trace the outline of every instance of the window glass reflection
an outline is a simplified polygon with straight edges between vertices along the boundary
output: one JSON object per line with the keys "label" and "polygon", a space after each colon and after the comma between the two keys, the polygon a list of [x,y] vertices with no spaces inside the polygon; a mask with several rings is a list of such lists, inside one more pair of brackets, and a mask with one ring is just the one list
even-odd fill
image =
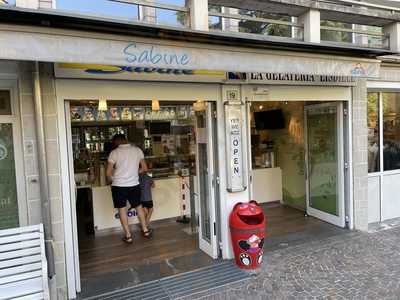
{"label": "window glass reflection", "polygon": [[383,124],[383,143],[384,171],[400,169],[400,93],[382,93]]}
{"label": "window glass reflection", "polygon": [[379,93],[368,93],[368,121],[367,119],[368,125],[368,172],[372,173],[373,172],[378,172],[380,168],[379,163],[380,165],[379,152],[379,144],[380,146],[379,139]]}

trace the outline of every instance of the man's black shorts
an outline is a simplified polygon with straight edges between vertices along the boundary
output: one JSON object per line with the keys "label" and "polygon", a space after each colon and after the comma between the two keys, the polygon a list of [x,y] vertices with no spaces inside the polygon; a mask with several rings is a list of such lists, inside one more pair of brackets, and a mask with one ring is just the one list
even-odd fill
{"label": "man's black shorts", "polygon": [[113,186],[111,187],[112,195],[114,206],[114,208],[122,208],[126,206],[126,202],[129,201],[130,205],[135,208],[141,204],[140,202],[141,194],[140,186],[138,184],[137,186],[127,187],[123,187]]}
{"label": "man's black shorts", "polygon": [[153,201],[142,201],[141,203],[143,207],[149,209],[153,208]]}

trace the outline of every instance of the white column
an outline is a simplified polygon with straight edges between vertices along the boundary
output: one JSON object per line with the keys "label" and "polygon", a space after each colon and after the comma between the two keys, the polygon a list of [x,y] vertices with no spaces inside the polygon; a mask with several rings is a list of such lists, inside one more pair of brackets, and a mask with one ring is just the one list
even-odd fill
{"label": "white column", "polygon": [[155,8],[150,7],[140,6],[139,9],[139,20],[150,23],[157,23],[156,10]]}
{"label": "white column", "polygon": [[39,0],[16,0],[16,7],[26,8],[31,9],[38,9],[39,7]]}
{"label": "white column", "polygon": [[[365,34],[353,33],[352,40],[353,38],[353,44],[358,45],[363,47],[367,47],[369,43],[368,35]],[[360,25],[352,24],[353,30],[367,30],[367,26],[363,25]]]}
{"label": "white column", "polygon": [[[138,17],[140,21],[142,21],[150,23],[157,23],[157,19],[156,8],[144,6],[139,6],[139,15]],[[154,0],[148,0],[148,2],[154,2]]]}
{"label": "white column", "polygon": [[[235,32],[239,32],[239,23],[240,21],[238,19],[224,18],[222,20],[222,30],[224,31]],[[222,12],[230,14],[239,14],[239,10],[234,8],[223,7],[222,10]]]}
{"label": "white column", "polygon": [[191,29],[196,30],[207,31],[209,30],[208,21],[208,0],[190,0],[188,1],[188,5],[190,12],[190,23]]}
{"label": "white column", "polygon": [[320,43],[320,13],[319,11],[314,9],[310,9],[309,11],[300,16],[299,16],[298,20],[299,24],[303,25],[303,33],[304,41],[309,42],[316,43]]}
{"label": "white column", "polygon": [[396,22],[388,25],[384,27],[384,33],[388,34],[390,41],[389,39],[390,50],[394,51],[395,52],[400,52],[400,23]]}

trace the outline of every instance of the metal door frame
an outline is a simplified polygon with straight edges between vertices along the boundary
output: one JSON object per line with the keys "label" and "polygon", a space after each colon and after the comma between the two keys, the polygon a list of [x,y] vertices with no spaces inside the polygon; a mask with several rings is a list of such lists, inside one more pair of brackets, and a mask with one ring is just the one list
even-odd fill
{"label": "metal door frame", "polygon": [[215,143],[215,129],[216,131],[215,121],[216,105],[211,101],[206,103],[206,108],[205,112],[206,116],[206,128],[199,128],[197,122],[198,122],[196,117],[196,130],[197,134],[196,139],[196,147],[197,151],[196,160],[196,166],[198,193],[197,192],[198,201],[200,201],[200,164],[205,162],[199,162],[199,144],[205,144],[203,143],[199,143],[199,138],[206,139],[207,143],[208,185],[209,189],[208,192],[209,200],[210,234],[210,242],[209,242],[202,238],[202,220],[201,203],[199,202],[199,228],[198,232],[199,248],[210,256],[215,259],[218,257],[218,241],[216,213],[217,194],[218,176],[216,160],[216,152],[214,147]]}

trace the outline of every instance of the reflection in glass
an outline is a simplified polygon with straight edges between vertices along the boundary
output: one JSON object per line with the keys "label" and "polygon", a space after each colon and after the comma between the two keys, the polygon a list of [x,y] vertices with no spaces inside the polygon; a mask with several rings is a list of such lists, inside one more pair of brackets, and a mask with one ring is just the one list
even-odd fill
{"label": "reflection in glass", "polygon": [[373,172],[377,172],[380,170],[379,147],[380,142],[379,141],[379,93],[368,93],[368,120],[367,118],[368,126],[368,172],[372,173]]}
{"label": "reflection in glass", "polygon": [[208,169],[208,155],[207,142],[199,131],[203,130],[207,128],[206,112],[197,112],[196,115],[196,121],[198,132],[197,131],[198,151],[199,170],[199,174],[200,196],[200,215],[202,219],[200,223],[202,234],[202,239],[203,239],[211,244],[211,232],[210,209],[210,195],[209,191],[211,187],[209,185],[209,177],[210,175]]}
{"label": "reflection in glass", "polygon": [[13,228],[19,226],[18,208],[17,193],[16,178],[14,158],[13,133],[13,129],[12,124],[0,124],[0,229]]}
{"label": "reflection in glass", "polygon": [[11,98],[10,91],[6,90],[0,90],[0,115],[10,115],[12,114],[11,103]]}
{"label": "reflection in glass", "polygon": [[338,159],[337,132],[337,107],[325,107],[321,108],[310,109],[307,113],[308,156],[309,187],[310,203],[311,207],[330,214],[338,216],[338,195],[337,190],[338,172],[337,163]]}
{"label": "reflection in glass", "polygon": [[400,93],[382,93],[383,124],[383,144],[384,170],[387,171],[391,170],[400,169]]}

